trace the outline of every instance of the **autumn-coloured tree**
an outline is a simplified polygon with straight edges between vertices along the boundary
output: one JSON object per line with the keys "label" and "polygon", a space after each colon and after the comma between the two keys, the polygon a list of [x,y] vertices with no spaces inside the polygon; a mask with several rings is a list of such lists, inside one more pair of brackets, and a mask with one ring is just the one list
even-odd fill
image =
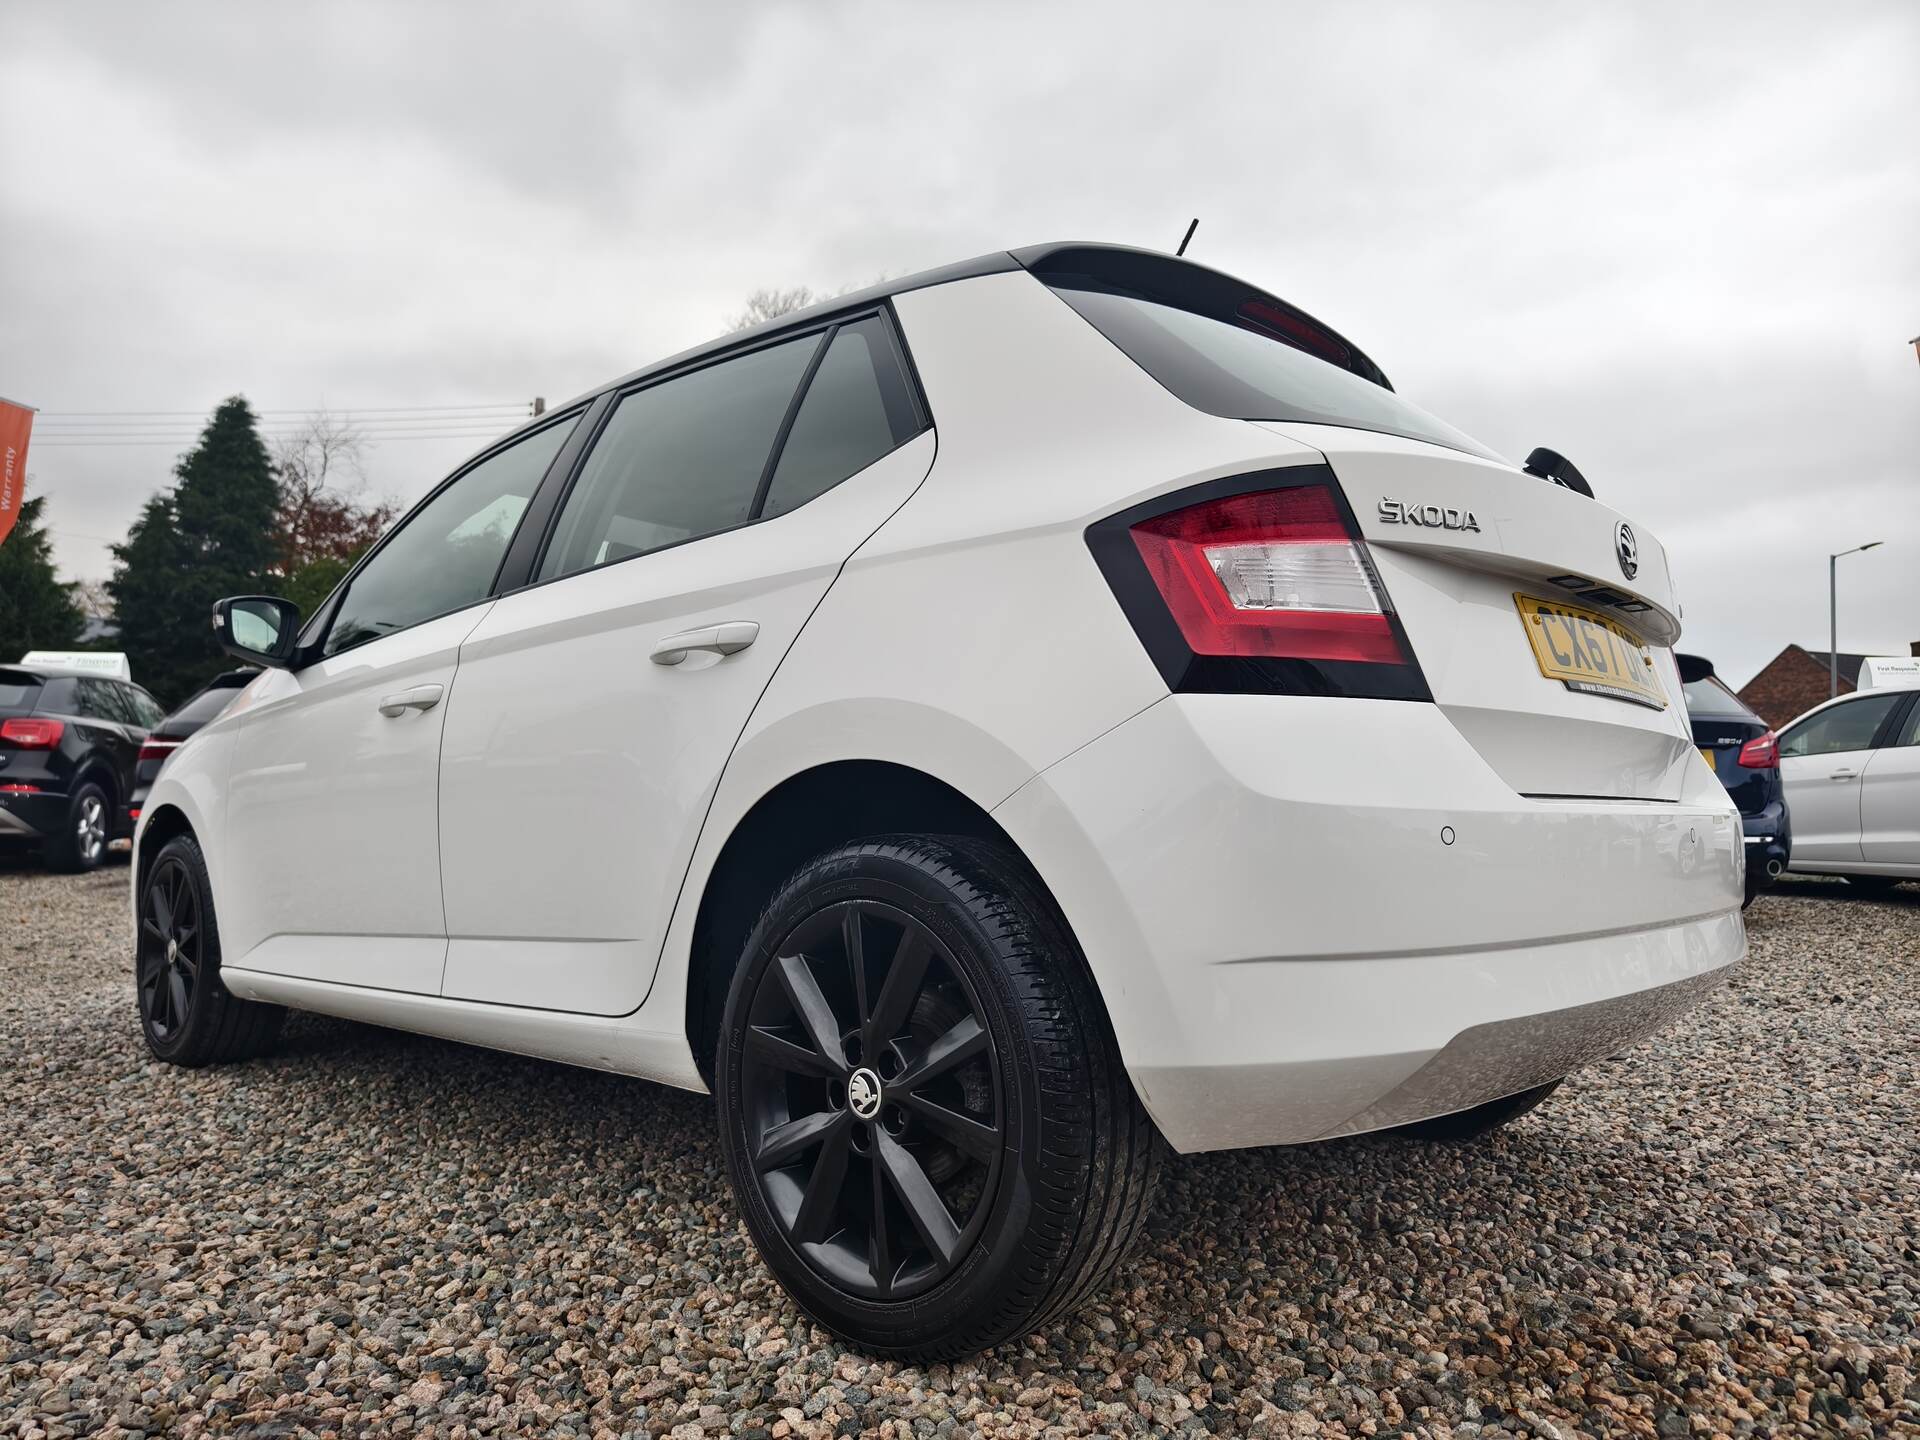
{"label": "autumn-coloured tree", "polygon": [[297,433],[280,441],[274,458],[281,494],[276,538],[278,592],[310,615],[393,521],[397,508],[387,501],[364,505],[357,497],[364,484],[364,435],[350,422],[319,411]]}

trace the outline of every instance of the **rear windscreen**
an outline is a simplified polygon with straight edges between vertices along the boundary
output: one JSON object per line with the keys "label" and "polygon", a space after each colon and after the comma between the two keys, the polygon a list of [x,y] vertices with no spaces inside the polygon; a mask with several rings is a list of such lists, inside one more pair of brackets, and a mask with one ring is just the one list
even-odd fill
{"label": "rear windscreen", "polygon": [[15,671],[0,670],[0,709],[30,710],[37,700],[41,682],[38,676]]}
{"label": "rear windscreen", "polygon": [[1497,461],[1502,458],[1453,427],[1337,363],[1341,357],[1319,358],[1319,352],[1339,344],[1261,297],[1250,295],[1235,308],[1231,320],[1096,284],[1077,286],[1064,277],[1047,277],[1052,288],[1097,329],[1178,398],[1207,413],[1231,418],[1336,425],[1422,440]]}
{"label": "rear windscreen", "polygon": [[1689,715],[1734,718],[1762,723],[1757,715],[1716,679],[1710,677],[1683,685],[1685,702]]}
{"label": "rear windscreen", "polygon": [[167,717],[169,721],[184,721],[200,724],[208,723],[222,713],[241,694],[241,687],[224,684],[217,684],[198,693]]}

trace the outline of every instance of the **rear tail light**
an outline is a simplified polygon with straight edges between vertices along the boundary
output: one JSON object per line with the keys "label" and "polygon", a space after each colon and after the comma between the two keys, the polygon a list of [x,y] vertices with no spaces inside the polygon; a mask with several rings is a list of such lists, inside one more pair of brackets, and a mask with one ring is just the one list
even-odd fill
{"label": "rear tail light", "polygon": [[150,760],[165,760],[182,742],[178,739],[165,739],[149,737],[141,743],[137,758],[140,763]]}
{"label": "rear tail light", "polygon": [[0,794],[19,795],[27,795],[40,793],[40,787],[32,784],[20,783],[6,783],[0,785]]}
{"label": "rear tail light", "polygon": [[64,723],[58,720],[39,718],[12,718],[0,723],[0,739],[22,749],[52,749],[59,745],[64,732]]}
{"label": "rear tail light", "polygon": [[1737,762],[1741,767],[1761,769],[1773,769],[1779,766],[1778,739],[1776,732],[1769,730],[1764,734],[1746,742],[1738,753]]}
{"label": "rear tail light", "polygon": [[1089,546],[1151,656],[1174,690],[1315,694],[1430,699],[1374,564],[1327,466],[1311,466],[1209,483],[1103,520],[1088,529]]}
{"label": "rear tail light", "polygon": [[1388,617],[1384,591],[1363,548],[1349,532],[1331,490],[1320,484],[1210,500],[1131,526],[1135,544],[1194,653],[1398,664],[1407,659]]}

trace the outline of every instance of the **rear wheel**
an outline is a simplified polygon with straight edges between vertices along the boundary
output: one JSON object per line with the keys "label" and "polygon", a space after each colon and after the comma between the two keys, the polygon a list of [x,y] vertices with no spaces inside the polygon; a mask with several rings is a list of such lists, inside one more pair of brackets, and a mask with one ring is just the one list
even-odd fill
{"label": "rear wheel", "polygon": [[218,934],[205,858],[192,835],[179,835],[165,843],[141,879],[136,964],[137,1001],[143,1034],[154,1056],[185,1068],[256,1057],[271,1048],[285,1016],[282,1007],[241,1000],[227,991],[221,980]]}
{"label": "rear wheel", "polygon": [[1145,1219],[1160,1143],[1128,1083],[1106,1020],[1069,933],[1016,858],[999,845],[968,839],[890,837],[851,844],[809,862],[782,888],[757,923],[729,992],[715,1063],[721,1137],[736,1195],[761,1255],[799,1305],[823,1325],[874,1352],[928,1356],[972,1353],[1046,1323],[1077,1305],[1107,1279]]}
{"label": "rear wheel", "polygon": [[1538,1106],[1560,1086],[1561,1080],[1555,1081],[1462,1111],[1434,1117],[1395,1128],[1391,1133],[1428,1141],[1456,1142],[1476,1139],[1501,1127]]}
{"label": "rear wheel", "polygon": [[1866,896],[1875,896],[1887,893],[1900,883],[1899,877],[1848,875],[1843,877],[1848,886]]}
{"label": "rear wheel", "polygon": [[101,785],[89,780],[76,787],[69,798],[68,814],[62,830],[48,842],[46,857],[50,868],[70,873],[94,870],[104,861],[109,837],[112,815],[109,795]]}

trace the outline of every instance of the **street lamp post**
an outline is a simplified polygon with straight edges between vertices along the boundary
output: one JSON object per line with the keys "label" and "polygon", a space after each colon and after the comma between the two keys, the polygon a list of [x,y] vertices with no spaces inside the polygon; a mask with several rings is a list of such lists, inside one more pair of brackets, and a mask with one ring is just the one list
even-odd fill
{"label": "street lamp post", "polygon": [[1830,554],[1829,560],[1830,596],[1830,646],[1829,651],[1830,699],[1837,695],[1837,559],[1854,553],[1858,553],[1875,548],[1883,543],[1875,540],[1846,551]]}

